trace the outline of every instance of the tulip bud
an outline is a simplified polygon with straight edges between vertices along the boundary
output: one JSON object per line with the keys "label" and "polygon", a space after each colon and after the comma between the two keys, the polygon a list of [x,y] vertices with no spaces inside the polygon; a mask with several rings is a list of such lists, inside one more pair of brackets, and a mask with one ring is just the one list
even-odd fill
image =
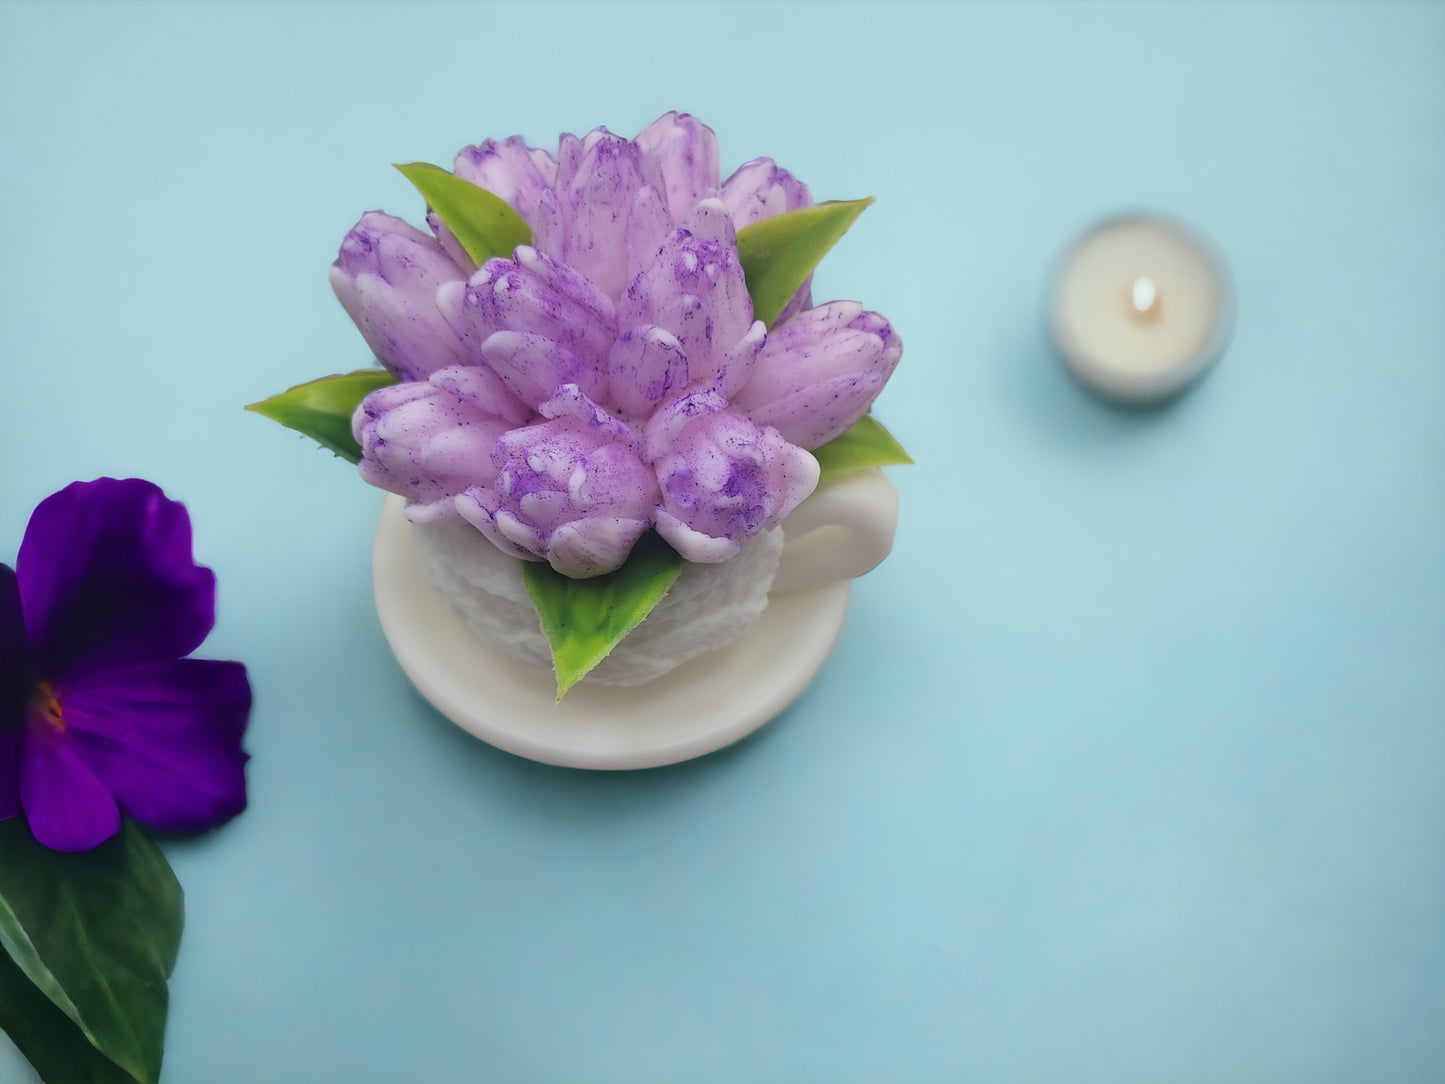
{"label": "tulip bud", "polygon": [[403,380],[424,380],[439,369],[473,362],[461,340],[437,310],[436,297],[439,286],[464,278],[463,270],[456,265],[439,242],[398,219],[379,212],[369,212],[347,236],[329,275],[336,295],[383,366]]}
{"label": "tulip bud", "polygon": [[491,259],[465,284],[451,283],[439,290],[436,303],[446,320],[475,356],[495,367],[513,393],[534,409],[563,382],[579,382],[590,395],[599,396],[606,378],[606,359],[617,333],[612,302],[583,276],[529,246],[520,246],[511,260]]}
{"label": "tulip bud", "polygon": [[697,204],[688,218],[688,227],[670,234],[650,267],[635,279],[618,305],[619,323],[624,328],[656,327],[665,330],[676,340],[685,359],[686,385],[697,388],[709,386],[726,372],[728,389],[741,383],[757,354],[757,343],[734,355],[738,343],[752,335],[760,340],[763,328],[754,329],[752,302],[737,253],[735,233],[724,206],[716,199]]}
{"label": "tulip bud", "polygon": [[699,201],[716,195],[719,175],[719,150],[716,137],[712,130],[689,114],[669,112],[642,131],[634,140],[642,152],[642,168],[645,179],[664,196],[672,221],[684,222],[690,211]]}
{"label": "tulip bud", "polygon": [[707,563],[722,562],[738,553],[744,540],[778,525],[817,485],[820,464],[807,452],[785,441],[775,429],[761,427],[727,409],[718,393],[705,390],[665,403],[648,423],[644,438],[644,455],[656,471],[661,491],[661,504],[656,513],[657,530],[686,560]]}
{"label": "tulip bud", "polygon": [[353,432],[364,453],[358,468],[364,481],[407,498],[407,518],[420,523],[459,519],[453,499],[470,486],[491,484],[497,472],[491,455],[499,437],[510,428],[511,422],[484,409],[491,393],[484,370],[474,367],[454,367],[434,373],[430,380],[389,385],[368,394],[352,417]]}
{"label": "tulip bud", "polygon": [[459,512],[501,549],[524,559],[546,559],[558,572],[573,578],[589,578],[619,569],[650,522],[658,497],[656,477],[640,460],[630,430],[591,401],[575,385],[565,387],[542,408],[548,420],[503,434],[497,442],[493,459],[497,472],[492,486],[474,485],[455,501]]}
{"label": "tulip bud", "polygon": [[886,319],[853,302],[837,301],[803,312],[773,329],[762,349],[748,384],[733,398],[732,407],[759,424],[773,426],[789,441],[811,451],[842,433],[867,412],[900,359],[903,344]]}
{"label": "tulip bud", "polygon": [[811,206],[813,201],[808,188],[788,171],[778,166],[771,158],[756,158],[740,166],[721,187],[721,197],[738,229],[777,215]]}
{"label": "tulip bud", "polygon": [[530,226],[534,224],[542,192],[554,183],[557,164],[551,154],[543,150],[529,147],[520,137],[514,136],[501,141],[489,139],[478,145],[466,147],[456,155],[454,166],[455,175],[493,193],[509,203]]}

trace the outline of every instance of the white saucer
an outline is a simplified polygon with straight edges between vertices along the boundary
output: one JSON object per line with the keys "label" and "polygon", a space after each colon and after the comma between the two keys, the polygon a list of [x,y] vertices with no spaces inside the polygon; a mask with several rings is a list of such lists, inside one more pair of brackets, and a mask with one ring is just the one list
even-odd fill
{"label": "white saucer", "polygon": [[373,567],[375,599],[382,629],[398,662],[419,692],[446,717],[482,740],[521,757],[574,768],[617,770],[657,767],[702,756],[742,739],[779,714],[813,679],[836,641],[847,606],[851,580],[816,589],[775,595],[760,620],[732,645],[700,657],[648,684],[628,688],[580,684],[558,704],[552,674],[517,666],[489,649],[422,579],[414,561],[412,533],[398,500],[385,502],[375,538]]}

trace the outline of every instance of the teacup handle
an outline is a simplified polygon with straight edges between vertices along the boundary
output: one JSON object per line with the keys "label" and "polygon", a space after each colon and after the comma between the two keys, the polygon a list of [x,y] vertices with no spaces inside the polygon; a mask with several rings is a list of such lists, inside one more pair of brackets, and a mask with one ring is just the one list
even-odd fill
{"label": "teacup handle", "polygon": [[803,591],[863,575],[878,565],[890,553],[898,521],[899,496],[891,482],[877,469],[866,469],[842,476],[823,484],[788,516],[783,525],[786,542],[772,592]]}

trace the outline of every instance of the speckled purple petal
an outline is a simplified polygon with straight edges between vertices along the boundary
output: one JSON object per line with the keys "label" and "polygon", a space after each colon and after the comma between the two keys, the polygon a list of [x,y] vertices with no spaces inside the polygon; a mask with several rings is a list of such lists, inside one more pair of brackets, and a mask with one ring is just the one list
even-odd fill
{"label": "speckled purple petal", "polygon": [[738,229],[770,217],[811,206],[813,202],[810,191],[788,171],[778,166],[772,159],[763,157],[743,164],[722,184],[721,197]]}
{"label": "speckled purple petal", "polygon": [[93,849],[119,831],[121,816],[115,797],[86,763],[66,734],[43,720],[32,720],[27,726],[27,735],[21,760],[19,788],[24,815],[37,842],[54,850],[77,852]]}
{"label": "speckled purple petal", "polygon": [[674,225],[663,198],[654,186],[646,185],[637,192],[628,222],[627,239],[627,270],[626,279],[629,284],[652,264]]}
{"label": "speckled purple petal", "polygon": [[436,239],[448,257],[462,270],[463,274],[469,274],[476,269],[475,263],[457,238],[433,210],[427,210],[426,221]]}
{"label": "speckled purple petal", "polygon": [[484,365],[449,367],[432,374],[429,383],[450,393],[477,411],[516,424],[521,424],[530,418],[531,412],[529,408],[509,392],[495,371]]}
{"label": "speckled purple petal", "polygon": [[183,504],[168,500],[157,486],[147,481],[106,479],[73,484],[42,501],[33,513],[18,555],[16,571],[35,672],[55,681],[76,673],[135,662],[184,657],[200,644],[214,624],[215,582],[212,572],[193,561],[190,520]]}
{"label": "speckled purple petal", "polygon": [[0,820],[11,818],[19,812],[18,775],[24,708],[29,686],[26,636],[15,574],[9,566],[0,563]]}
{"label": "speckled purple petal", "polygon": [[550,404],[558,416],[500,437],[493,456],[498,472],[492,487],[472,487],[456,499],[458,512],[507,553],[548,560],[559,572],[579,579],[618,569],[650,521],[658,496],[655,474],[639,459],[635,440],[618,435],[617,422],[576,393],[561,395]]}
{"label": "speckled purple petal", "polygon": [[[722,186],[721,198],[728,210],[737,230],[780,214],[813,206],[813,200],[807,187],[769,158],[758,158],[739,167]],[[782,323],[798,313],[812,307],[810,274],[784,308],[775,323]]]}
{"label": "speckled purple petal", "polygon": [[720,202],[715,200],[699,203],[689,219],[689,229],[679,229],[669,236],[651,267],[633,281],[619,305],[619,321],[622,327],[655,326],[669,331],[678,341],[686,357],[690,386],[710,384],[726,370],[730,352],[750,331],[754,322],[752,304],[737,252],[731,224]]}
{"label": "speckled purple petal", "polygon": [[534,225],[542,191],[555,183],[557,163],[551,154],[544,150],[528,146],[519,135],[500,141],[489,139],[478,145],[465,147],[455,158],[454,174],[492,192],[508,202],[530,225]]}
{"label": "speckled purple petal", "polygon": [[590,279],[609,297],[617,298],[628,283],[627,237],[630,215],[638,190],[642,187],[641,152],[635,143],[600,130],[582,140],[580,154],[565,142],[559,157],[556,191],[564,224],[563,261]]}
{"label": "speckled purple petal", "polygon": [[458,518],[452,499],[473,484],[489,485],[496,473],[491,456],[497,439],[513,424],[488,412],[484,404],[490,397],[478,393],[479,370],[470,367],[438,371],[429,382],[408,382],[375,390],[364,399],[353,418],[353,432],[363,451],[358,469],[365,482],[408,498],[407,516],[415,522],[431,522]]}
{"label": "speckled purple petal", "polygon": [[775,527],[817,486],[820,465],[811,454],[787,442],[775,429],[761,427],[727,409],[718,393],[702,391],[665,404],[650,420],[644,440],[644,454],[657,473],[662,499],[655,518],[658,531],[686,560],[712,564],[732,557],[748,537]]}
{"label": "speckled purple petal", "polygon": [[521,246],[512,260],[490,260],[470,279],[460,296],[453,285],[442,289],[437,299],[442,311],[478,358],[485,358],[482,346],[492,334],[505,331],[541,337],[558,343],[601,372],[617,330],[613,302],[585,277],[532,247]]}
{"label": "speckled purple petal", "polygon": [[624,563],[632,548],[650,526],[650,518],[632,518],[597,516],[571,521],[552,532],[547,541],[546,558],[556,572],[574,578],[588,578],[614,571]]}
{"label": "speckled purple petal", "polygon": [[571,383],[579,385],[592,397],[601,398],[606,390],[606,373],[588,362],[566,346],[539,335],[503,330],[490,336],[482,345],[483,357],[517,398],[535,408],[552,396],[561,385]]}
{"label": "speckled purple petal", "polygon": [[472,362],[462,341],[437,309],[437,292],[443,285],[461,281],[465,274],[441,243],[400,220],[376,211],[366,214],[345,238],[329,276],[334,292],[381,363],[401,379],[424,379],[439,368]]}
{"label": "speckled purple petal", "polygon": [[665,397],[682,392],[689,382],[687,356],[677,338],[667,329],[645,324],[628,329],[616,341],[608,357],[609,384],[612,399],[624,413],[634,418],[645,419]]}
{"label": "speckled purple petal", "polygon": [[540,414],[547,419],[574,418],[599,434],[617,440],[634,448],[640,445],[639,435],[625,422],[602,407],[577,384],[569,383],[560,386],[554,394],[538,408]]}
{"label": "speckled purple petal", "polygon": [[712,130],[689,114],[669,111],[635,137],[635,142],[642,151],[643,178],[664,194],[672,222],[679,224],[685,221],[693,206],[701,200],[717,194],[720,179],[718,142]]}
{"label": "speckled purple petal", "polygon": [[129,815],[144,825],[165,831],[188,832],[210,828],[234,817],[247,806],[244,767],[248,757],[241,747],[251,704],[251,691],[244,666],[234,662],[187,659],[98,671],[55,691],[62,705],[63,737]]}
{"label": "speckled purple petal", "polygon": [[854,302],[838,301],[805,312],[773,329],[759,356],[751,380],[732,400],[733,407],[759,424],[774,426],[790,442],[811,450],[841,434],[868,411],[901,357],[902,343],[886,319]]}
{"label": "speckled purple petal", "polygon": [[748,331],[728,352],[717,384],[725,398],[731,398],[751,380],[758,360],[768,338],[766,328],[762,321],[755,321]]}
{"label": "speckled purple petal", "polygon": [[558,261],[565,258],[567,226],[560,199],[554,189],[549,188],[543,192],[539,200],[537,219],[533,227],[533,248]]}

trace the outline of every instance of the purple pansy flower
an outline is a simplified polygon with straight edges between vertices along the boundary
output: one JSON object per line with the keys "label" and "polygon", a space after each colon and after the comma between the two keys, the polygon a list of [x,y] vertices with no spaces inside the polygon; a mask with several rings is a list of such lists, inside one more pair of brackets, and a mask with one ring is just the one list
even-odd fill
{"label": "purple pansy flower", "polygon": [[[716,137],[687,114],[668,113],[630,141],[600,128],[580,138],[564,134],[555,156],[513,138],[465,148],[455,161],[455,174],[506,199],[533,228],[533,243],[475,269],[434,215],[435,243],[415,230],[406,235],[408,260],[387,265],[387,292],[377,289],[351,313],[376,348],[375,327],[410,329],[392,334],[386,364],[412,383],[473,370],[474,394],[410,383],[371,393],[354,418],[365,480],[408,498],[408,515],[417,521],[461,516],[509,554],[547,561],[571,577],[596,575],[618,568],[641,533],[654,527],[689,561],[726,561],[749,536],[776,526],[817,485],[818,465],[809,452],[845,430],[867,411],[898,361],[902,346],[887,320],[849,301],[814,308],[805,282],[770,330],[756,320],[737,249],[737,229],[813,204],[807,188],[769,158],[754,159],[721,182]],[[369,272],[343,248],[338,294]],[[372,214],[347,240],[370,236],[394,221]]]}
{"label": "purple pansy flower", "polygon": [[252,700],[245,669],[240,663],[188,658],[214,626],[215,576],[192,560],[190,523],[185,508],[147,481],[105,479],[71,485],[41,502],[30,519],[14,569],[0,564],[0,820],[23,814],[38,842],[56,850],[90,850],[118,832],[123,814],[162,831],[193,831],[212,827],[240,813],[246,802],[242,741]]}

